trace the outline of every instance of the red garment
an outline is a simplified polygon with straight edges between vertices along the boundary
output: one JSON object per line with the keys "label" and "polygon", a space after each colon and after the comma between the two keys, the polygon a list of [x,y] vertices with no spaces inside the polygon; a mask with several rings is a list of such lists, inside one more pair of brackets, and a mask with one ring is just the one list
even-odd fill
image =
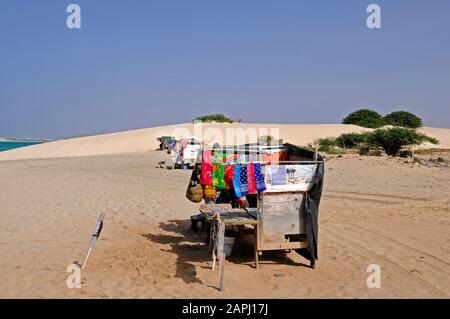
{"label": "red garment", "polygon": [[202,154],[201,174],[200,179],[200,184],[205,185],[212,185],[212,174],[213,170],[212,159],[212,152],[210,151],[203,151]]}
{"label": "red garment", "polygon": [[233,187],[234,175],[234,165],[226,165],[225,168],[225,174],[224,179],[226,186],[227,190],[231,189]]}
{"label": "red garment", "polygon": [[283,151],[279,151],[281,152],[265,153],[264,156],[264,161],[266,165],[269,165],[276,164],[279,162],[285,161],[288,159],[287,152]]}
{"label": "red garment", "polygon": [[248,194],[255,194],[257,193],[256,188],[255,178],[254,169],[254,165],[252,164],[247,164],[247,171],[248,189]]}

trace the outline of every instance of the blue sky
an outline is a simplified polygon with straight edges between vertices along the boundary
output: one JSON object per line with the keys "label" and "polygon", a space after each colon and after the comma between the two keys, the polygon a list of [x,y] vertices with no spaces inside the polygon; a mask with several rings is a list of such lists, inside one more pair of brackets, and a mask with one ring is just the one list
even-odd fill
{"label": "blue sky", "polygon": [[[428,126],[450,127],[450,0],[419,1],[393,0],[299,1],[234,0],[224,1],[190,0],[179,1],[99,0],[11,0],[0,2],[0,136],[59,138],[186,122],[199,115],[218,112],[250,122],[293,123],[338,123],[349,112],[361,107],[370,107],[384,114],[404,108],[418,114]],[[371,3],[380,4],[382,11],[382,30],[369,30],[366,25],[366,6]],[[66,6],[71,3],[79,4],[82,11],[82,29],[72,31],[66,27]]]}

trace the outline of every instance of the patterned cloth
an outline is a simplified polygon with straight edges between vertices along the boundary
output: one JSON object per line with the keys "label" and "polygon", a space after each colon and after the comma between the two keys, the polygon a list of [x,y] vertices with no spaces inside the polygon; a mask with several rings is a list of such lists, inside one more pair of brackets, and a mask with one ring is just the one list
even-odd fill
{"label": "patterned cloth", "polygon": [[236,197],[242,197],[240,190],[240,167],[238,164],[234,165],[234,166],[233,186],[235,191]]}
{"label": "patterned cloth", "polygon": [[210,151],[203,151],[202,154],[201,174],[200,177],[200,184],[205,185],[212,185],[212,175],[213,171],[212,160],[212,152]]}
{"label": "patterned cloth", "polygon": [[244,196],[248,194],[248,180],[247,165],[245,164],[241,165],[240,163],[240,188],[242,196]]}
{"label": "patterned cloth", "polygon": [[226,189],[231,190],[229,189],[233,188],[234,174],[234,165],[226,165],[225,168],[225,174],[224,179],[226,187]]}
{"label": "patterned cloth", "polygon": [[219,189],[225,189],[227,188],[224,180],[225,176],[225,165],[223,164],[215,164],[217,163],[213,164],[212,180],[212,184],[213,186],[218,188]]}
{"label": "patterned cloth", "polygon": [[[233,184],[236,196],[237,198],[247,195],[248,188],[247,183],[247,173],[246,166],[243,166],[239,164],[235,164],[237,165],[234,165],[234,177]],[[242,185],[242,182],[244,182],[244,185]]]}
{"label": "patterned cloth", "polygon": [[257,193],[255,181],[254,168],[254,164],[247,164],[247,171],[248,189],[248,194],[255,194]]}
{"label": "patterned cloth", "polygon": [[262,173],[261,163],[255,163],[254,166],[254,173],[256,188],[257,192],[262,192],[266,190],[266,188],[264,176]]}
{"label": "patterned cloth", "polygon": [[288,155],[287,152],[283,151],[279,151],[281,152],[268,152],[264,154],[264,161],[266,165],[275,165],[279,163],[280,162],[285,161],[288,159]]}
{"label": "patterned cloth", "polygon": [[214,163],[223,163],[225,158],[226,158],[226,154],[225,154],[222,152],[218,151],[214,151],[214,160],[213,158]]}
{"label": "patterned cloth", "polygon": [[227,154],[225,159],[224,157],[224,162],[226,162],[228,164],[233,164],[238,162],[241,161],[241,158],[239,154],[228,154]]}

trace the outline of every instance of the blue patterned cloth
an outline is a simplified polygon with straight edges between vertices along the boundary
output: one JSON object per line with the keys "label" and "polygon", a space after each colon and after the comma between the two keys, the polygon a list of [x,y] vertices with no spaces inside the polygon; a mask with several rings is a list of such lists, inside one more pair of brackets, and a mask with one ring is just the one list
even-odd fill
{"label": "blue patterned cloth", "polygon": [[245,165],[237,164],[235,165],[234,166],[234,177],[233,184],[236,196],[238,197],[242,197],[247,195],[248,193],[248,187],[247,170],[247,166]]}
{"label": "blue patterned cloth", "polygon": [[240,175],[240,168],[239,164],[235,164],[234,167],[234,171],[233,186],[235,191],[236,197],[240,197],[244,196],[241,194]]}
{"label": "blue patterned cloth", "polygon": [[266,188],[264,176],[262,173],[261,163],[255,163],[254,166],[254,172],[256,188],[257,192],[262,192],[266,190]]}
{"label": "blue patterned cloth", "polygon": [[240,183],[242,197],[248,194],[248,173],[247,166],[245,163],[244,165],[240,165]]}

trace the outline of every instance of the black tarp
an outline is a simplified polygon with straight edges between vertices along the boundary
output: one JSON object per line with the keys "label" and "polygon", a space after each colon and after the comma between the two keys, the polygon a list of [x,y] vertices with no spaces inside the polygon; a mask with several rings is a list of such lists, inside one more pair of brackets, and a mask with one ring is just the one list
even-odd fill
{"label": "black tarp", "polygon": [[319,161],[316,171],[315,177],[311,188],[308,192],[304,193],[302,204],[299,213],[304,215],[306,219],[306,233],[309,245],[309,249],[300,249],[295,251],[310,261],[313,267],[318,259],[318,221],[319,207],[323,188],[324,174],[324,162],[322,157],[319,153],[316,160],[315,156],[315,152],[304,149],[291,144],[283,144],[283,148],[287,149],[289,156],[289,160],[292,160],[294,156],[296,160],[315,160]]}

